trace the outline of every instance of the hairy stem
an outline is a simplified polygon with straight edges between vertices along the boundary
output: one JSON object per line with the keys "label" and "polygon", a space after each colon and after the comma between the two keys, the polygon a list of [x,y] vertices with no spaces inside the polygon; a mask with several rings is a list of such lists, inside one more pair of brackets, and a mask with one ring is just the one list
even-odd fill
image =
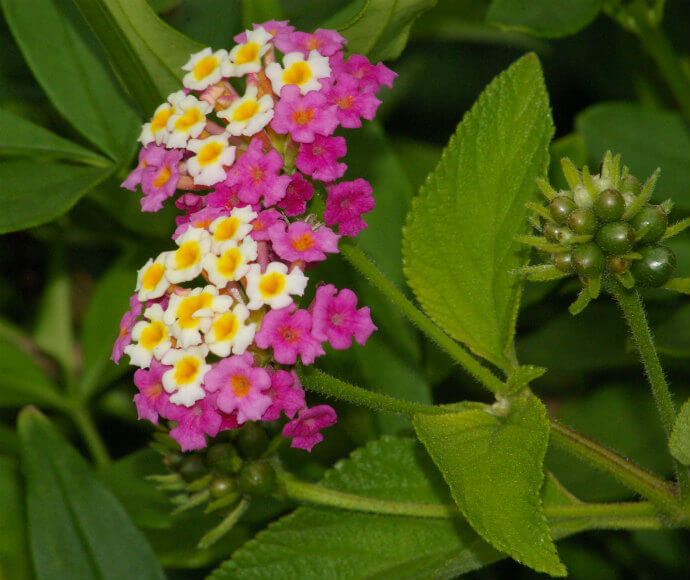
{"label": "hairy stem", "polygon": [[[668,439],[672,431],[676,416],[676,412],[668,385],[654,344],[653,339],[646,317],[643,305],[638,292],[627,290],[618,283],[610,283],[609,287],[622,311],[630,329],[639,354],[642,360],[663,426]],[[690,474],[687,468],[679,462],[674,460],[682,501],[686,504],[690,503]]]}
{"label": "hairy stem", "polygon": [[[405,502],[399,502],[372,498],[335,490],[300,480],[285,471],[279,471],[278,476],[283,485],[288,496],[296,500],[353,511],[378,514],[440,519],[460,517],[460,513],[455,505]],[[656,516],[654,506],[647,502],[622,502],[624,503],[598,504],[579,503],[575,504],[546,506],[544,512],[553,525],[582,522],[583,527],[601,529],[661,529],[667,526]]]}

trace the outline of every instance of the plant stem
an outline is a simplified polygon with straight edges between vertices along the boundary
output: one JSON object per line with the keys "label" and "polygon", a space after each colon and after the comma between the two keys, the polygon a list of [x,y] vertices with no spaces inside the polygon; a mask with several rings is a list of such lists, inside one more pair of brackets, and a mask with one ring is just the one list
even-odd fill
{"label": "plant stem", "polygon": [[473,377],[493,392],[505,392],[505,384],[495,375],[459,344],[451,338],[413,304],[376,266],[370,258],[356,245],[347,242],[340,245],[341,254],[358,270],[414,324],[425,334],[435,342],[457,362],[463,366]]}
{"label": "plant stem", "polygon": [[111,459],[107,449],[98,431],[89,411],[85,407],[76,405],[66,408],[66,411],[72,419],[80,432],[86,444],[93,459],[98,467],[104,467],[110,463]]}
{"label": "plant stem", "polygon": [[[661,366],[646,317],[643,304],[637,291],[628,291],[617,282],[609,284],[609,288],[619,305],[622,311],[630,329],[639,354],[642,360],[663,426],[668,439],[673,428],[676,416],[676,412],[665,376]],[[687,468],[674,459],[674,463],[679,485],[681,500],[685,505],[690,505],[690,473]]]}
{"label": "plant stem", "polygon": [[679,505],[675,495],[673,485],[642,468],[621,455],[613,451],[555,420],[551,419],[550,441],[557,446],[594,467],[611,475],[629,488],[638,493],[656,505],[665,513],[677,517],[679,509]]}
{"label": "plant stem", "polygon": [[[399,502],[367,497],[331,489],[315,484],[299,480],[287,472],[278,471],[278,476],[283,485],[288,496],[295,500],[353,511],[377,514],[439,519],[447,519],[461,517],[456,505],[406,502]],[[581,521],[587,528],[608,529],[660,529],[666,527],[655,515],[655,507],[647,502],[621,502],[623,503],[599,504],[578,503],[566,505],[545,506],[545,515],[556,525]]]}

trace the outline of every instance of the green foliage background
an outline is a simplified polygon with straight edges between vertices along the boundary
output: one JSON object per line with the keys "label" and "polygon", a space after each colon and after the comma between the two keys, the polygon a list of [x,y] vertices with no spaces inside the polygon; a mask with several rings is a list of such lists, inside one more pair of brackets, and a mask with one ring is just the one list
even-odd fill
{"label": "green foliage background", "polygon": [[[322,25],[341,28],[355,50],[385,60],[399,75],[394,90],[385,91],[378,121],[348,135],[350,176],[370,179],[378,203],[359,242],[398,287],[407,288],[402,266],[402,227],[413,200],[460,121],[489,81],[528,51],[536,53],[542,63],[556,134],[551,146],[551,179],[559,184],[559,157],[595,166],[606,149],[617,151],[641,179],[660,165],[657,201],[674,196],[677,219],[690,214],[690,134],[664,82],[636,39],[603,14],[599,0],[533,2],[534,13],[512,0],[149,0],[152,7],[184,38],[159,22],[135,0],[0,0],[0,305],[0,578],[160,578],[152,553],[171,579],[203,578],[243,544],[237,558],[216,572],[217,578],[289,578],[284,569],[253,564],[257,553],[269,559],[276,553],[246,541],[295,506],[272,501],[256,507],[227,538],[209,550],[196,550],[196,541],[217,519],[192,513],[173,519],[165,496],[142,477],[163,471],[158,458],[145,448],[151,429],[136,420],[130,369],[107,361],[140,264],[168,246],[174,213],[140,214],[138,196],[118,187],[134,161],[139,125],[166,93],[176,90],[176,66],[196,44],[229,48],[234,35],[252,22],[283,16],[307,31]],[[550,369],[532,385],[552,414],[657,472],[670,476],[672,468],[648,390],[614,303],[603,299],[574,319],[566,312],[574,288],[565,282],[526,286],[518,319],[516,349],[520,362]],[[373,530],[371,516],[336,514],[320,508],[302,508],[258,536],[273,545],[302,532],[304,551],[294,555],[304,578],[345,578],[331,562],[345,557],[353,578],[365,577],[364,563],[390,562],[381,578],[430,577],[429,561],[439,577],[530,578],[537,574],[508,560],[474,572],[501,557],[465,525],[379,517]],[[344,260],[332,259],[314,275],[356,289],[380,329],[365,347],[327,354],[320,368],[371,390],[416,402],[490,401],[489,395],[374,291]],[[447,488],[412,439],[414,426],[406,419],[336,403],[340,421],[311,455],[289,451],[283,459],[298,474],[318,480],[331,465],[358,449],[342,470],[328,472],[324,485],[355,492],[364,480],[370,496],[410,501],[449,501]],[[688,537],[669,531],[590,532],[557,543],[561,559],[574,579],[688,577]],[[690,352],[688,299],[650,290],[647,307],[672,385],[680,401],[690,396]],[[618,484],[549,447],[545,464],[581,500],[610,501],[633,498]],[[668,0],[664,26],[678,54],[690,56],[690,7],[682,0]],[[63,576],[29,559],[29,545],[45,551],[66,525],[72,526],[74,553],[55,552],[69,564]],[[93,470],[55,434],[59,430],[84,456],[91,454],[79,432],[97,428],[116,462]],[[511,354],[504,353],[511,313],[501,314],[500,344],[479,344],[497,366],[510,366]],[[686,232],[671,243],[679,259],[678,276],[690,276],[690,236]],[[118,44],[100,45],[78,10],[92,22],[102,5],[112,17],[94,29],[100,38],[125,38]],[[307,531],[310,525],[327,527],[344,545],[325,544]],[[486,216],[446,215],[447,219],[481,231]],[[459,256],[452,272],[461,288],[467,265]],[[30,412],[16,420],[24,405],[36,405],[54,424]],[[388,539],[375,547],[357,542],[368,534]],[[366,479],[366,474],[390,469],[391,477]],[[118,568],[129,557],[142,571]],[[317,556],[324,559],[318,572],[307,575]],[[426,263],[454,257],[431,253]],[[50,504],[52,519],[40,512]]]}

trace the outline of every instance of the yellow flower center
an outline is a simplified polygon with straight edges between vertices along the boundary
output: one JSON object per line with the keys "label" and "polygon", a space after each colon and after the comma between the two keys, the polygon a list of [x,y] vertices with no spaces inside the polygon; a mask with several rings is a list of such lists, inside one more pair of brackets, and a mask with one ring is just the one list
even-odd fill
{"label": "yellow flower center", "polygon": [[211,164],[216,163],[224,148],[222,143],[212,142],[203,146],[198,155],[198,161],[201,166],[205,166]]}
{"label": "yellow flower center", "polygon": [[237,268],[242,262],[242,256],[240,250],[237,248],[232,248],[223,253],[223,254],[218,261],[218,270],[221,275],[227,278],[232,278]]}
{"label": "yellow flower center", "polygon": [[314,109],[300,109],[302,110],[297,110],[293,112],[293,119],[297,125],[305,125],[309,124],[312,120],[314,115]]}
{"label": "yellow flower center", "polygon": [[142,288],[146,291],[150,291],[156,288],[160,282],[165,272],[165,267],[161,264],[154,262],[146,271],[142,277]]}
{"label": "yellow flower center", "polygon": [[168,164],[163,166],[154,180],[153,184],[155,188],[160,188],[166,184],[170,178],[171,172],[170,168]]}
{"label": "yellow flower center", "polygon": [[175,125],[175,129],[179,131],[185,132],[190,130],[193,126],[205,119],[203,115],[198,108],[193,108],[189,110],[176,120]]}
{"label": "yellow flower center", "polygon": [[167,331],[165,325],[160,321],[152,321],[142,332],[140,339],[140,345],[147,350],[152,350],[160,343],[167,338]]}
{"label": "yellow flower center", "polygon": [[213,56],[208,56],[203,58],[194,66],[193,72],[194,78],[198,81],[208,76],[216,70],[219,64],[219,62],[217,58]]}
{"label": "yellow flower center", "polygon": [[244,45],[238,50],[235,61],[236,64],[239,65],[245,64],[256,61],[259,53],[259,44],[251,42]]}
{"label": "yellow flower center", "polygon": [[233,375],[230,382],[231,387],[238,398],[242,398],[248,394],[250,390],[250,382],[245,376],[241,375]]}
{"label": "yellow flower center", "polygon": [[305,62],[301,61],[295,63],[283,72],[283,83],[300,86],[309,81],[313,76],[310,66]]}
{"label": "yellow flower center", "polygon": [[224,341],[232,339],[239,329],[239,323],[235,315],[231,313],[226,313],[213,322],[213,330],[217,341]]}
{"label": "yellow flower center", "polygon": [[259,284],[259,290],[264,298],[270,298],[280,294],[284,289],[286,285],[285,275],[278,272],[273,272],[273,273],[263,276]]}
{"label": "yellow flower center", "polygon": [[185,329],[196,328],[200,322],[200,318],[195,318],[194,315],[197,311],[203,308],[209,308],[213,300],[213,296],[207,292],[203,292],[197,296],[189,296],[181,301],[176,312],[180,328]]}
{"label": "yellow flower center", "polygon": [[179,385],[187,385],[191,383],[196,379],[201,363],[199,359],[190,356],[180,359],[175,366],[174,377],[175,382]]}
{"label": "yellow flower center", "polygon": [[198,242],[194,241],[190,241],[182,244],[175,253],[175,261],[178,269],[186,269],[196,264],[201,259],[201,249]]}
{"label": "yellow flower center", "polygon": [[312,234],[308,232],[306,232],[298,237],[291,240],[291,246],[297,251],[302,252],[307,250],[314,245],[314,240]]}
{"label": "yellow flower center", "polygon": [[259,106],[258,102],[251,100],[244,102],[237,107],[233,113],[233,120],[237,122],[245,122],[252,118],[259,110]]}
{"label": "yellow flower center", "polygon": [[173,115],[174,111],[173,106],[168,108],[160,111],[155,115],[151,121],[151,131],[155,133],[165,128],[169,119]]}
{"label": "yellow flower center", "polygon": [[241,222],[237,217],[229,217],[219,223],[214,233],[214,240],[220,242],[232,239],[236,234]]}

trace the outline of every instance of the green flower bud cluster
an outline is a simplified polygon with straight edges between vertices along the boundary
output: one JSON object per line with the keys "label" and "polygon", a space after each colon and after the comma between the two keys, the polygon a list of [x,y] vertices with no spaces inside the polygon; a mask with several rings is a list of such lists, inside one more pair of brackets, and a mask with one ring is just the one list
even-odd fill
{"label": "green flower bud cluster", "polygon": [[[205,513],[219,512],[232,514],[240,505],[246,505],[248,500],[255,496],[282,495],[275,469],[268,457],[277,451],[274,441],[282,442],[283,438],[278,434],[272,441],[264,425],[254,422],[248,422],[239,430],[227,431],[224,438],[220,437],[213,445],[197,451],[182,453],[178,444],[161,426],[154,436],[153,448],[164,456],[163,462],[170,474],[150,476],[149,479],[157,483],[160,489],[174,493],[170,501],[177,506],[172,513],[179,513],[205,504]],[[212,529],[209,535],[214,534]]]}
{"label": "green flower bud cluster", "polygon": [[516,237],[517,241],[530,245],[546,255],[548,263],[523,268],[518,272],[531,280],[550,280],[571,276],[578,276],[584,287],[578,299],[571,307],[571,312],[578,313],[600,293],[602,278],[615,277],[625,288],[642,287],[660,287],[667,283],[675,271],[677,257],[663,242],[690,225],[688,220],[669,226],[667,217],[673,205],[669,199],[657,206],[649,203],[659,175],[659,169],[643,184],[630,174],[628,168],[620,165],[620,156],[606,152],[599,174],[590,174],[587,165],[580,170],[566,157],[561,160],[562,169],[570,189],[557,191],[546,181],[538,179],[538,184],[548,203],[544,205],[530,202],[526,205],[536,213],[529,220],[541,235]]}

